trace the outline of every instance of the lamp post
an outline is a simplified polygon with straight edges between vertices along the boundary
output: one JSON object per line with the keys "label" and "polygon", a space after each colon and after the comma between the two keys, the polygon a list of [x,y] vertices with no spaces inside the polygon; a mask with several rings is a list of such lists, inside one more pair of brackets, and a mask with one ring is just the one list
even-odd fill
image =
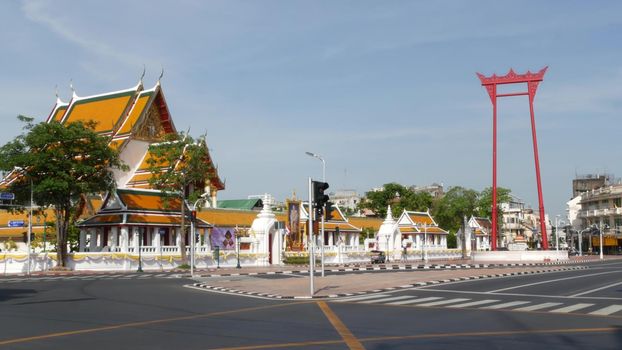
{"label": "lamp post", "polygon": [[29,215],[29,219],[27,237],[27,275],[30,276],[31,272],[31,241],[32,229],[33,207],[33,197],[34,189],[32,177],[28,174],[24,168],[20,167],[15,167],[15,170],[18,170],[24,174],[28,176],[30,183],[30,196]]}
{"label": "lamp post", "polygon": [[384,263],[388,263],[389,261],[390,254],[389,245],[390,236],[388,234],[386,237],[386,262]]}
{"label": "lamp post", "polygon": [[590,230],[593,228],[589,227],[588,228],[578,231],[579,235],[579,256],[582,256],[582,236],[583,232]]}
{"label": "lamp post", "polygon": [[[240,235],[236,236],[237,250],[237,264],[236,268],[239,269],[241,268],[240,261]],[[235,233],[239,233],[239,231],[240,230],[236,230],[237,232]]]}
{"label": "lamp post", "polygon": [[314,272],[315,260],[313,246],[314,245],[313,238],[313,201],[312,180],[310,176],[308,179],[309,194],[308,213],[307,244],[307,248],[309,253],[309,266],[310,288],[310,296],[312,297],[314,294]]}
{"label": "lamp post", "polygon": [[[191,257],[190,262],[191,276],[194,277],[195,254],[195,250],[196,222],[195,224],[196,219],[195,215],[192,215],[191,220]],[[204,200],[208,193],[202,193],[200,198],[195,201],[191,209],[190,207],[192,213],[196,214],[196,210],[198,203]],[[239,266],[239,261],[238,264]]]}
{"label": "lamp post", "polygon": [[30,179],[30,199],[29,220],[28,229],[27,248],[28,252],[27,259],[28,257],[27,264],[28,274],[30,277],[31,269],[31,240],[32,230],[33,208],[33,182],[31,176]]}
{"label": "lamp post", "polygon": [[422,248],[423,250],[423,259],[427,264],[428,259],[427,254],[427,250],[425,249],[427,241],[427,223],[424,223],[424,239]]}
{"label": "lamp post", "polygon": [[[321,218],[321,243],[320,247],[321,261],[321,276],[324,277],[324,234],[324,215],[322,215]],[[305,152],[307,155],[318,159],[321,160],[322,164],[322,182],[326,182],[325,173],[325,161],[323,157],[317,154],[310,152]],[[313,215],[311,211],[310,211],[309,215]],[[323,213],[325,209],[325,206],[322,211]]]}
{"label": "lamp post", "polygon": [[604,225],[603,227],[602,222],[598,228],[599,230],[599,241],[600,245],[599,256],[600,260],[602,260],[604,259],[603,252],[603,228],[608,229],[609,227],[608,225]]}
{"label": "lamp post", "polygon": [[559,215],[555,215],[555,250],[558,251],[559,251]]}
{"label": "lamp post", "polygon": [[139,243],[138,250],[138,267],[137,272],[143,273],[142,264],[141,252],[142,250],[142,228],[138,228],[138,239]]}

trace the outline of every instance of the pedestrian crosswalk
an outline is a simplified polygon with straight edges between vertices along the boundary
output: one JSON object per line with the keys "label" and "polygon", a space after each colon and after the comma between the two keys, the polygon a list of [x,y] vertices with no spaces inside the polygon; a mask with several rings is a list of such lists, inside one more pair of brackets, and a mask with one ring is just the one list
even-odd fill
{"label": "pedestrian crosswalk", "polygon": [[157,273],[159,274],[151,273],[123,273],[121,274],[94,274],[76,275],[54,276],[31,276],[29,277],[25,276],[5,278],[0,278],[0,284],[11,283],[34,282],[43,282],[66,281],[73,281],[78,280],[82,281],[97,280],[111,280],[115,279],[122,280],[158,278],[180,278],[180,273]]}
{"label": "pedestrian crosswalk", "polygon": [[622,304],[613,304],[607,305],[592,303],[577,302],[574,300],[565,299],[561,301],[549,302],[543,302],[539,300],[532,301],[528,300],[511,300],[489,299],[474,300],[470,298],[458,297],[460,298],[449,298],[441,296],[431,296],[403,294],[399,295],[383,293],[347,297],[335,300],[335,302],[350,302],[364,304],[402,306],[432,307],[463,308],[475,308],[485,310],[506,310],[527,312],[531,311],[546,312],[561,314],[574,314],[576,313],[600,316],[622,316]]}

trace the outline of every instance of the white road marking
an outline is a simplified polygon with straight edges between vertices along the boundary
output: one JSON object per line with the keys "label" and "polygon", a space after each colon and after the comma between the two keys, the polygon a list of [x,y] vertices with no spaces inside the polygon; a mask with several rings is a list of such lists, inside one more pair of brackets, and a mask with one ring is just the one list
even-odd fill
{"label": "white road marking", "polygon": [[490,291],[487,293],[494,293],[508,290],[521,288],[526,287],[543,284],[566,280],[574,279],[583,278],[601,275],[615,273],[622,273],[622,270],[617,270],[615,271],[601,272],[601,273],[582,275],[578,276],[574,276],[556,279],[537,282],[520,285],[511,287],[504,288]]}
{"label": "white road marking", "polygon": [[543,303],[514,309],[514,311],[534,311],[543,309],[560,305],[562,305],[562,303],[550,302],[546,302],[548,303]]}
{"label": "white road marking", "polygon": [[619,285],[621,285],[622,283],[622,282],[618,282],[612,284],[597,288],[583,292],[572,295],[570,296],[572,297],[576,297],[591,293],[605,289]]}
{"label": "white road marking", "polygon": [[366,295],[355,297],[349,297],[344,299],[336,300],[337,301],[342,301],[346,302],[353,301],[357,301],[371,299],[386,297],[390,296],[387,294],[375,294],[373,295]]}
{"label": "white road marking", "polygon": [[515,301],[513,302],[509,302],[493,305],[481,307],[481,309],[499,309],[506,308],[514,306],[526,304],[531,303],[528,301]]}
{"label": "white road marking", "polygon": [[[520,297],[536,297],[543,298],[566,299],[577,299],[574,297],[567,296],[561,295],[548,295],[536,294],[514,293],[495,293],[494,296],[500,295]],[[427,292],[443,292],[447,293],[468,294],[483,295],[490,296],[490,292],[465,291],[461,290],[435,289],[426,289],[412,288],[411,290],[415,290]],[[622,298],[616,297],[581,297],[581,299],[606,300],[622,300]]]}
{"label": "white road marking", "polygon": [[499,302],[499,300],[485,299],[487,300],[482,300],[470,302],[459,304],[454,305],[450,305],[447,307],[454,308],[463,308],[480,305],[488,304],[496,302]]}
{"label": "white road marking", "polygon": [[444,299],[440,297],[430,297],[418,299],[415,297],[412,299],[387,303],[387,305],[402,305],[418,303],[429,301],[437,300],[440,299]]}
{"label": "white road marking", "polygon": [[414,297],[409,295],[403,296],[405,295],[401,296],[391,297],[388,298],[376,299],[361,301],[361,303],[368,303],[366,304],[373,303],[378,303],[382,302],[400,300],[413,298]]}
{"label": "white road marking", "polygon": [[417,306],[437,306],[455,303],[462,302],[470,300],[471,299],[465,298],[456,298],[454,299],[444,300],[420,304]]}
{"label": "white road marking", "polygon": [[551,312],[556,313],[570,313],[570,312],[586,308],[594,305],[595,304],[585,303],[580,303],[576,304],[561,308],[549,311]]}
{"label": "white road marking", "polygon": [[588,313],[591,315],[609,315],[611,314],[622,310],[622,305],[611,305],[609,306],[595,311]]}

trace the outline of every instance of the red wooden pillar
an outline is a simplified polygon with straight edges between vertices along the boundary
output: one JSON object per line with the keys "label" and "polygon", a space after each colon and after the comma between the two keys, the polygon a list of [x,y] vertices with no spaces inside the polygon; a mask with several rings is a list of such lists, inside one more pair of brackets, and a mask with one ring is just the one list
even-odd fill
{"label": "red wooden pillar", "polygon": [[[497,97],[504,97],[528,95],[529,99],[530,112],[535,165],[537,185],[539,205],[540,227],[543,249],[548,250],[548,241],[546,229],[545,213],[541,182],[538,150],[533,103],[538,85],[543,79],[548,66],[535,73],[528,72],[524,74],[516,74],[512,69],[504,76],[498,76],[494,74],[488,78],[482,74],[477,73],[478,77],[490,96],[493,107],[493,145],[492,178],[492,226],[491,249],[496,251],[497,247],[498,226],[497,219],[497,117]],[[524,92],[501,94],[497,94],[497,85],[502,84],[515,84],[518,83],[527,83],[528,92]]]}
{"label": "red wooden pillar", "polygon": [[497,98],[497,94],[496,83],[492,87],[492,91],[491,98],[493,105],[493,152],[492,169],[493,167],[492,176],[492,233],[491,250],[497,250],[497,238],[498,234],[497,229],[498,225],[497,200]]}

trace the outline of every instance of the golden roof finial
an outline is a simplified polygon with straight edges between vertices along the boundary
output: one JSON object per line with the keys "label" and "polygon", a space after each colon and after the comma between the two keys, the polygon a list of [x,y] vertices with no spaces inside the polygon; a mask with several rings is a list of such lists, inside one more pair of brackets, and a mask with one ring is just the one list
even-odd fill
{"label": "golden roof finial", "polygon": [[72,92],[72,95],[74,99],[78,98],[77,94],[76,93],[75,89],[73,85],[73,81],[74,80],[70,79],[70,88]]}
{"label": "golden roof finial", "polygon": [[147,65],[143,64],[143,70],[139,80],[139,85],[142,85],[143,83],[143,79],[145,75],[146,71],[146,66]]}
{"label": "golden roof finial", "polygon": [[158,84],[159,84],[164,74],[164,69],[165,68],[161,67],[161,73],[158,79]]}

